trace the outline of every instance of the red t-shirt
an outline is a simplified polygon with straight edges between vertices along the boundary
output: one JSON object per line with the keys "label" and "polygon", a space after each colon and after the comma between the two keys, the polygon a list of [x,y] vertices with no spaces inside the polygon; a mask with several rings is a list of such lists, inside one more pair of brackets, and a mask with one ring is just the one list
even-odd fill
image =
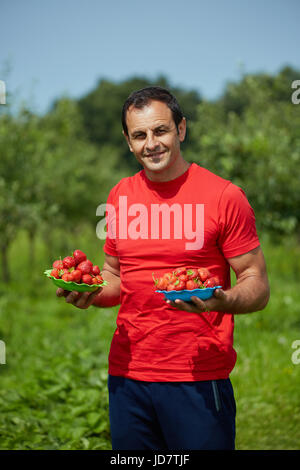
{"label": "red t-shirt", "polygon": [[[122,179],[111,191],[108,198],[107,226],[108,232],[104,246],[105,253],[120,258],[121,304],[116,321],[117,325],[112,341],[109,356],[109,374],[145,381],[190,381],[223,379],[228,377],[235,364],[236,353],[233,347],[234,318],[230,312],[190,313],[172,308],[165,303],[163,294],[155,293],[152,272],[156,278],[181,266],[198,267],[207,267],[213,275],[218,275],[224,290],[230,289],[230,266],[226,259],[243,254],[259,246],[254,213],[242,189],[196,164],[192,163],[182,175],[168,182],[151,182],[143,170],[133,176]],[[164,217],[159,216],[159,207]]]}

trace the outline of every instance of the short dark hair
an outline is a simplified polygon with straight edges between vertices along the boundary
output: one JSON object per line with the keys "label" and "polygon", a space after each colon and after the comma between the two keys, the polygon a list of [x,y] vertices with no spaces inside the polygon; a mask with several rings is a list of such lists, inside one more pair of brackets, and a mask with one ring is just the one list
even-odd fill
{"label": "short dark hair", "polygon": [[178,132],[178,126],[184,117],[176,98],[166,89],[162,87],[158,86],[149,86],[131,93],[125,102],[122,109],[122,124],[124,132],[128,137],[128,130],[126,122],[126,115],[128,108],[132,105],[136,108],[141,109],[145,106],[152,100],[160,101],[165,103],[170,109]]}

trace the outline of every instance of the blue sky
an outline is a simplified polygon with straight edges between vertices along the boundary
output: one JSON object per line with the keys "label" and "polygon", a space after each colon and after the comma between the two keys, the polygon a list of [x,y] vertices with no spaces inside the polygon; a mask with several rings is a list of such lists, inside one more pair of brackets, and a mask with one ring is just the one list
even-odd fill
{"label": "blue sky", "polygon": [[[154,78],[163,73],[168,78],[171,84],[189,89],[197,89],[206,99],[213,99],[220,95],[227,81],[240,79],[242,69],[246,73],[262,71],[276,73],[283,66],[288,64],[300,70],[300,0],[135,0],[84,0],[0,0],[0,79],[5,79],[7,90],[13,93],[16,99],[25,99],[36,112],[45,112],[54,100],[64,94],[77,98],[84,95],[94,88],[100,78],[105,78],[118,82],[135,75]],[[6,76],[5,70],[8,63],[11,72]]]}

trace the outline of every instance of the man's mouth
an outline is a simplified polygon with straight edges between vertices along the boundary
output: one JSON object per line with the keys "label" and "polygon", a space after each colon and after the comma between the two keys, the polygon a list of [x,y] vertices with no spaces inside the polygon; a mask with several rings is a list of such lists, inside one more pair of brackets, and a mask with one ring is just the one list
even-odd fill
{"label": "man's mouth", "polygon": [[160,156],[166,152],[164,151],[160,152],[158,152],[150,154],[144,155],[147,157],[156,157]]}

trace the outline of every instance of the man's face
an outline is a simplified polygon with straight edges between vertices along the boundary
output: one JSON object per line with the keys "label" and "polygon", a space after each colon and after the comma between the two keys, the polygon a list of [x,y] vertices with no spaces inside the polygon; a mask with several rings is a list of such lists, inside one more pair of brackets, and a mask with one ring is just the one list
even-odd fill
{"label": "man's face", "polygon": [[173,119],[172,112],[165,103],[159,101],[151,100],[149,104],[141,109],[137,109],[132,106],[127,110],[126,121],[128,129],[128,137],[124,134],[127,140],[130,149],[144,168],[147,174],[160,173],[166,171],[171,167],[176,166],[181,158],[180,151],[180,142],[183,142],[186,130],[186,122],[184,117],[179,125],[178,133]]}

